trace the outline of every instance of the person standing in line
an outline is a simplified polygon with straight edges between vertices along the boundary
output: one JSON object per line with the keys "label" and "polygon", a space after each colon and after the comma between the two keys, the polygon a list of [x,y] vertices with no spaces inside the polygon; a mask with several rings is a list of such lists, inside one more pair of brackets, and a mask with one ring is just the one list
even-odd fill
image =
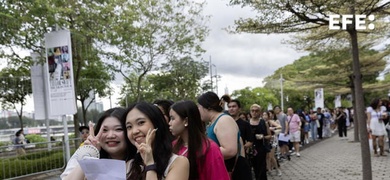
{"label": "person standing in line", "polygon": [[280,168],[275,156],[275,153],[277,145],[277,139],[279,132],[281,128],[279,121],[277,120],[272,119],[274,115],[272,110],[270,111],[264,112],[262,118],[266,121],[272,136],[270,140],[271,148],[270,152],[268,153],[267,154],[267,169],[270,174],[272,172],[274,168],[277,170],[277,175],[280,176],[282,175]]}
{"label": "person standing in line", "polygon": [[321,139],[323,139],[323,129],[325,116],[324,115],[322,112],[322,108],[320,107],[317,108],[317,114],[316,112],[317,119],[319,123],[319,127],[317,127],[318,138]]}
{"label": "person standing in line", "polygon": [[137,151],[134,157],[134,160],[130,162],[129,170],[127,172],[126,176],[128,180],[133,180],[166,179],[164,180],[188,179],[189,175],[190,167],[188,159],[186,157],[173,154],[171,133],[169,131],[169,127],[164,120],[164,116],[159,108],[153,104],[142,102],[131,104],[126,110],[125,114],[121,120],[121,122],[126,128],[125,135],[132,145],[136,147]]}
{"label": "person standing in line", "polygon": [[[384,137],[386,133],[385,130],[384,119],[386,119],[388,115],[387,114],[386,108],[382,105],[382,101],[378,98],[376,98],[372,100],[370,105],[367,109],[366,114],[367,112],[367,129],[370,134],[371,132],[372,139],[372,143],[375,157],[376,156],[387,156],[384,152]],[[377,150],[377,139],[378,139],[378,141],[380,152],[378,155]]]}
{"label": "person standing in line", "polygon": [[225,160],[225,166],[227,170],[231,175],[232,179],[241,179],[248,180],[252,178],[252,177],[249,165],[246,159],[242,156],[240,152],[243,146],[240,142],[240,135],[238,126],[234,119],[230,116],[223,112],[224,111],[223,106],[225,103],[229,103],[231,99],[228,95],[224,95],[220,98],[213,92],[208,91],[197,98],[198,106],[201,116],[202,121],[211,123],[206,130],[207,136],[212,140],[219,146],[223,156]]}
{"label": "person standing in line", "polygon": [[298,115],[294,113],[293,109],[290,106],[287,110],[287,117],[289,126],[290,140],[293,144],[296,154],[297,157],[301,157],[299,149],[301,147],[299,146],[301,137],[300,135],[301,131],[301,120]]}
{"label": "person standing in line", "polygon": [[331,137],[332,135],[330,127],[331,123],[331,118],[332,118],[331,114],[330,114],[328,109],[325,109],[324,113],[323,113],[325,118],[324,119],[324,127],[323,129],[324,133],[324,137]]}
{"label": "person standing in line", "polygon": [[[279,105],[276,105],[274,108],[274,110],[277,120],[279,120],[280,124],[282,128],[281,129],[281,134],[279,134],[279,136],[284,135],[282,136],[287,136],[288,134],[288,123],[286,114],[283,113]],[[282,158],[286,158],[289,160],[290,160],[290,156],[289,151],[288,142],[282,141],[279,140],[278,143],[280,148],[280,152],[282,156]]]}
{"label": "person standing in line", "polygon": [[[347,139],[348,139],[347,136],[347,132],[346,119],[346,115],[343,109],[343,107],[338,107],[340,108],[337,108],[336,116],[338,131],[340,140]],[[344,138],[343,136],[344,134]]]}
{"label": "person standing in line", "polygon": [[229,176],[224,163],[224,159],[218,145],[207,137],[205,132],[206,128],[204,123],[201,119],[200,113],[196,104],[191,101],[179,101],[172,105],[170,112],[170,117],[169,128],[174,137],[179,137],[173,143],[173,153],[184,156],[188,158],[190,165],[189,179],[208,180],[212,180],[216,179],[221,180],[229,180]]}
{"label": "person standing in line", "polygon": [[252,159],[252,163],[253,169],[255,173],[256,180],[267,180],[267,155],[271,150],[270,140],[272,136],[268,125],[267,124],[266,120],[265,120],[261,117],[263,113],[262,112],[261,106],[257,104],[253,104],[250,108],[250,110],[252,117],[250,120],[250,124],[252,129],[252,133],[253,133],[255,137],[254,146],[255,153]]}
{"label": "person standing in line", "polygon": [[78,157],[88,156],[89,152],[88,152],[92,147],[96,147],[96,151],[99,151],[99,159],[111,159],[124,160],[128,164],[133,157],[136,152],[136,148],[130,144],[129,140],[124,136],[125,127],[126,126],[122,125],[120,120],[124,114],[125,109],[117,107],[118,108],[113,108],[106,111],[99,118],[95,128],[94,128],[92,122],[89,126],[89,130],[90,134],[84,142],[84,145],[79,147],[68,162],[65,170],[60,176],[60,178],[65,180],[68,179],[72,180],[79,179],[85,179],[85,175],[78,162]]}
{"label": "person standing in line", "polygon": [[169,100],[156,100],[152,103],[155,105],[160,109],[164,116],[164,118],[167,124],[169,123],[169,114],[170,108],[174,103],[173,101]]}
{"label": "person standing in line", "polygon": [[239,113],[240,115],[241,105],[241,104],[239,100],[234,99],[229,102],[228,107],[229,113],[231,116],[236,122],[239,128],[240,133],[244,146],[244,147],[246,158],[248,158],[247,154],[249,149],[252,147],[253,143],[253,137],[251,128],[250,123],[240,118]]}
{"label": "person standing in line", "polygon": [[312,140],[312,141],[316,141],[317,139],[317,128],[318,130],[317,126],[318,128],[317,123],[317,117],[316,113],[312,110],[310,110],[310,115],[309,113],[310,121],[310,132]]}

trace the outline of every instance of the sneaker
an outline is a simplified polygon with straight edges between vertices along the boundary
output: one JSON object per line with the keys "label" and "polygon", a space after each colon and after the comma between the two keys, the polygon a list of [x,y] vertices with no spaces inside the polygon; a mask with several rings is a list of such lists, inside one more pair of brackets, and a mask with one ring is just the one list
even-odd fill
{"label": "sneaker", "polygon": [[300,153],[296,153],[296,156],[299,157],[300,157]]}
{"label": "sneaker", "polygon": [[294,152],[290,153],[290,155],[295,155],[296,153],[297,152]]}
{"label": "sneaker", "polygon": [[289,162],[291,159],[290,155],[288,153],[287,158]]}
{"label": "sneaker", "polygon": [[278,168],[277,173],[277,175],[280,176],[282,175],[281,169],[280,171]]}

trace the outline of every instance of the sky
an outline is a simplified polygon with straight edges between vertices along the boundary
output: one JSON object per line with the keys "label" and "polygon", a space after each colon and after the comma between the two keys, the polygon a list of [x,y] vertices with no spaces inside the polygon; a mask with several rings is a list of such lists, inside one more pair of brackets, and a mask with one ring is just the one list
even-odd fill
{"label": "sky", "polygon": [[262,81],[266,77],[273,74],[273,72],[279,68],[291,63],[306,53],[300,52],[293,49],[290,45],[284,44],[281,41],[288,38],[288,35],[275,35],[253,34],[244,33],[238,34],[230,34],[223,29],[234,25],[234,21],[240,18],[255,17],[256,13],[250,8],[241,8],[241,6],[227,6],[228,0],[214,0],[209,1],[205,9],[205,14],[211,14],[210,25],[211,31],[203,46],[206,51],[204,59],[208,59],[211,55],[212,64],[215,64],[217,71],[221,78],[218,84],[218,94],[223,96],[226,86],[230,94],[235,90],[242,89],[246,87],[258,87],[263,85]]}
{"label": "sky", "polygon": [[[223,29],[234,25],[234,21],[240,18],[255,17],[256,13],[249,8],[242,8],[239,6],[227,6],[228,0],[213,0],[207,2],[204,11],[204,15],[211,15],[208,25],[211,31],[202,46],[206,51],[202,59],[207,60],[211,59],[213,65],[213,74],[217,73],[221,77],[218,82],[218,93],[221,97],[227,88],[230,94],[235,90],[242,89],[246,87],[258,87],[263,85],[262,81],[266,77],[273,74],[273,72],[279,68],[291,63],[298,58],[308,53],[295,51],[289,44],[282,44],[282,40],[288,39],[289,35],[274,35],[252,34],[243,33],[239,34],[230,34]],[[113,84],[116,94],[111,98],[113,107],[117,105],[119,94],[119,84]],[[104,109],[110,108],[110,102],[108,98],[99,99],[97,100],[103,102]],[[25,111],[33,111],[33,102],[30,97]]]}

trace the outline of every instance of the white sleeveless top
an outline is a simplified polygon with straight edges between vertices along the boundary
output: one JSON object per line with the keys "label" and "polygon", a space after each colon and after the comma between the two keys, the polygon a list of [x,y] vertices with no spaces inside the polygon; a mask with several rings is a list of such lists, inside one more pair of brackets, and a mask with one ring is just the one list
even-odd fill
{"label": "white sleeveless top", "polygon": [[[175,160],[178,156],[179,155],[173,154],[172,154],[171,158],[169,160],[168,165],[165,170],[163,176],[162,180],[163,178],[164,180],[166,176],[167,176],[171,166]],[[130,171],[133,161],[133,159],[129,161],[130,162],[126,164],[126,172],[128,173]]]}
{"label": "white sleeveless top", "polygon": [[175,160],[178,156],[179,155],[173,154],[172,155],[170,159],[167,167],[164,172],[164,176],[163,178],[164,180],[167,175],[171,166]]}

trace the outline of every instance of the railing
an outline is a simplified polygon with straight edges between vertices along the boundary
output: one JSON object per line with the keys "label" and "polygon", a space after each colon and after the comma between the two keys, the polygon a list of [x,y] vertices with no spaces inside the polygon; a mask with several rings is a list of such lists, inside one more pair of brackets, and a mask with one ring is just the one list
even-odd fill
{"label": "railing", "polygon": [[[53,142],[33,143],[25,144],[24,150],[25,154],[20,150],[17,154],[16,145],[6,146],[0,146],[0,179],[12,179],[31,176],[31,175],[63,169],[66,165],[64,149],[64,145],[63,141],[51,141]],[[75,146],[75,139],[70,139],[71,155],[79,145]]]}

